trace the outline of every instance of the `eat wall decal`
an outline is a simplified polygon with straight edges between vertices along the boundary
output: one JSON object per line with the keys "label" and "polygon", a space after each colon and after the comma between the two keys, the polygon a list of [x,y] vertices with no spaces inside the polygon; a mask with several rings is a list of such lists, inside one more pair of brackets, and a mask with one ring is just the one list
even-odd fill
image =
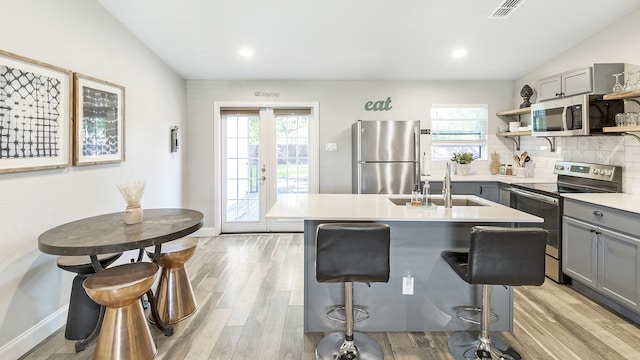
{"label": "eat wall decal", "polygon": [[392,102],[391,97],[387,97],[387,100],[371,101],[366,102],[364,107],[366,111],[388,111],[392,109],[392,106],[389,104]]}

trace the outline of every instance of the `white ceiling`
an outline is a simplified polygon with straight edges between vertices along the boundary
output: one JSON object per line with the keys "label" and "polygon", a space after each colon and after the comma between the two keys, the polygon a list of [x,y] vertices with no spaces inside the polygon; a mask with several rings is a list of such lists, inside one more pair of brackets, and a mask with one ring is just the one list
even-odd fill
{"label": "white ceiling", "polygon": [[[640,0],[527,0],[508,19],[492,20],[487,17],[504,0],[203,0],[96,0],[174,70],[186,79],[266,80],[510,80],[518,78],[614,22],[640,5]],[[453,59],[450,52],[459,47],[467,48],[468,55],[461,59]],[[250,47],[255,55],[250,58],[241,58],[238,54],[240,47]],[[638,46],[630,41],[628,46]]]}

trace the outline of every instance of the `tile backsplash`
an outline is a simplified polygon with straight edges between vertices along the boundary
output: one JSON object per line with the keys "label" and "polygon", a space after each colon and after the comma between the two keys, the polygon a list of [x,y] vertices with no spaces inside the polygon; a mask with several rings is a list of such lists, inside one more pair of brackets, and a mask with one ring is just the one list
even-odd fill
{"label": "tile backsplash", "polygon": [[[556,152],[551,152],[549,143],[545,138],[521,137],[521,152],[526,150],[535,163],[534,176],[540,178],[554,180],[553,167],[556,161],[561,160],[592,163],[605,164],[621,166],[623,171],[623,191],[627,193],[640,194],[640,178],[640,142],[633,137],[616,135],[602,136],[556,137]],[[506,140],[512,143],[504,143],[511,151],[516,151],[512,141]],[[503,142],[501,138],[496,138],[497,142]]]}
{"label": "tile backsplash", "polygon": [[[616,135],[596,136],[557,137],[555,142],[556,152],[550,152],[550,144],[546,139],[526,136],[520,137],[520,150],[516,150],[515,141],[506,138],[490,135],[488,145],[489,153],[497,152],[503,164],[513,164],[513,155],[527,151],[532,160],[534,178],[556,181],[556,176],[553,172],[553,165],[559,160],[615,165],[622,167],[623,185],[623,193],[640,194],[640,141],[634,137]],[[480,175],[490,175],[489,165],[490,161],[476,160],[471,165],[471,174]],[[444,174],[444,162],[431,162],[427,166],[430,174]]]}

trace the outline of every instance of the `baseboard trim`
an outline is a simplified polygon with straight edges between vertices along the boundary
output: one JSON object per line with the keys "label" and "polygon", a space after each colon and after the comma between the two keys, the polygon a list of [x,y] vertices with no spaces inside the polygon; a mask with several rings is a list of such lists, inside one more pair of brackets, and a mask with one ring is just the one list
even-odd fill
{"label": "baseboard trim", "polygon": [[28,352],[66,324],[68,308],[68,304],[49,316],[8,343],[0,348],[0,359],[17,359],[19,358]]}
{"label": "baseboard trim", "polygon": [[197,237],[211,237],[220,235],[220,234],[215,227],[203,227],[190,235],[190,236]]}

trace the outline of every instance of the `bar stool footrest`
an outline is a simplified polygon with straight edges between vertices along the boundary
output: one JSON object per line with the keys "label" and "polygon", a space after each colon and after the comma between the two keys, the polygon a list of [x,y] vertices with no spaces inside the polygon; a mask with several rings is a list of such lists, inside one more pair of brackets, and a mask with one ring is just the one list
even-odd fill
{"label": "bar stool footrest", "polygon": [[[463,314],[472,312],[480,314],[482,310],[481,307],[465,306],[460,306],[455,308],[456,310],[456,317],[461,320],[465,322],[474,324],[479,325],[481,324],[480,320],[476,320],[468,316],[464,316]],[[499,316],[495,313],[491,311],[491,319],[490,323],[493,324],[499,320]]]}
{"label": "bar stool footrest", "polygon": [[[364,306],[353,305],[354,317],[354,324],[366,320],[371,316]],[[326,317],[331,320],[344,324],[345,320],[344,316],[338,317],[333,314],[337,314],[342,311],[344,314],[345,306],[343,305],[337,305],[330,308],[330,310],[326,313]],[[357,314],[361,314],[360,316]]]}

